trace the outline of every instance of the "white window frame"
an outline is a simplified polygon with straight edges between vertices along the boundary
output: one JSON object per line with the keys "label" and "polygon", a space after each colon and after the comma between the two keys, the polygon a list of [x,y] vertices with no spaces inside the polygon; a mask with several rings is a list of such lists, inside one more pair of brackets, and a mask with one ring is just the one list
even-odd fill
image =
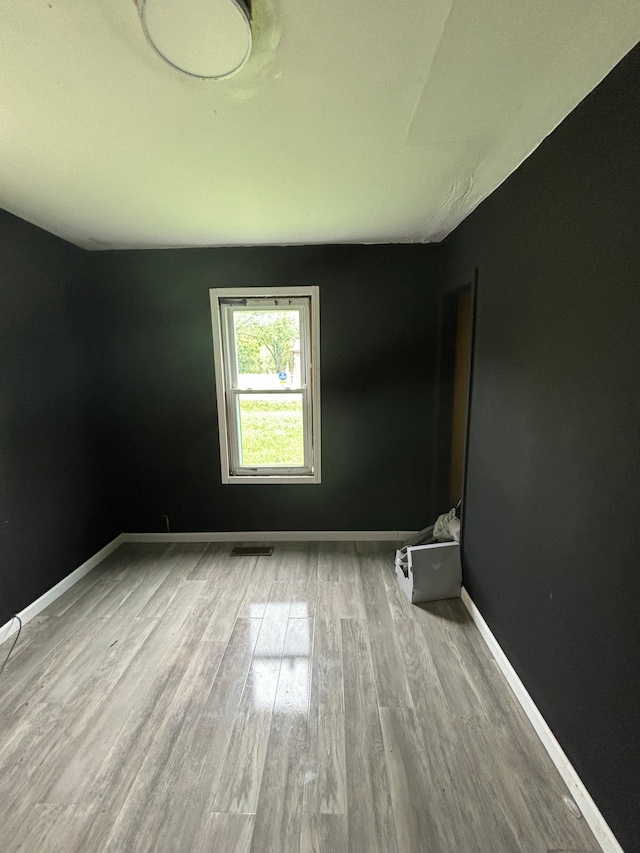
{"label": "white window frame", "polygon": [[[321,482],[320,403],[320,351],[319,286],[314,286],[271,288],[211,288],[210,292],[214,361],[220,444],[221,474],[223,484],[308,484]],[[300,342],[301,388],[255,392],[262,394],[303,393],[305,461],[304,466],[299,468],[267,467],[241,467],[239,462],[237,398],[241,394],[252,393],[238,388],[235,375],[236,360],[227,356],[234,351],[232,313],[225,300],[246,300],[261,299],[304,300],[294,306],[301,309],[301,323],[306,325],[301,330]]]}

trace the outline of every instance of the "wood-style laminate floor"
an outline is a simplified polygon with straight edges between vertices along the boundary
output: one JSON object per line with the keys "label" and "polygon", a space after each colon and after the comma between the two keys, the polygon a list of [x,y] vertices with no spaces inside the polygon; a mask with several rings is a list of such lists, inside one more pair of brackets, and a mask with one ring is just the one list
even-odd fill
{"label": "wood-style laminate floor", "polygon": [[584,821],[575,816],[562,799],[568,793],[458,599],[415,607],[402,596],[393,575],[393,545],[339,543],[277,544],[271,557],[229,557],[230,544],[124,545],[27,626],[0,682],[0,849],[5,853],[116,853],[449,853],[537,853],[600,850]]}

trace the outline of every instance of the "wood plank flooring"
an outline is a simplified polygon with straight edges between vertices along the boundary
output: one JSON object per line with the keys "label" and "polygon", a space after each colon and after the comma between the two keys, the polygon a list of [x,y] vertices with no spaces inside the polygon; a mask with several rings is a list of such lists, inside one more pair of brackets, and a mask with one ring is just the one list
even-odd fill
{"label": "wood plank flooring", "polygon": [[231,543],[218,544],[124,545],[26,626],[0,683],[0,849],[5,853],[211,853],[547,853],[554,850],[594,853],[600,849],[584,821],[573,814],[562,799],[569,794],[458,599],[412,607],[400,592],[393,574],[393,543],[276,543],[272,557],[230,557]]}

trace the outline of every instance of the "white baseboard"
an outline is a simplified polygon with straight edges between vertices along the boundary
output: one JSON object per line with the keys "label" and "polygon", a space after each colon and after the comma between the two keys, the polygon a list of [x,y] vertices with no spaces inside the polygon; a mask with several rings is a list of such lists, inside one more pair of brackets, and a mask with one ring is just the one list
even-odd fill
{"label": "white baseboard", "polygon": [[462,587],[461,597],[474,622],[520,704],[561,776],[604,853],[625,853],[569,760],[484,619],[465,588]]}
{"label": "white baseboard", "polygon": [[[57,584],[17,614],[24,625],[81,579],[121,544],[128,542],[231,542],[254,541],[381,541],[400,540],[414,536],[416,531],[251,531],[245,532],[173,533],[121,533],[95,554]],[[0,645],[10,638],[18,629],[18,621],[13,618],[0,627]]]}
{"label": "white baseboard", "polygon": [[[120,534],[57,584],[17,614],[24,625],[38,614],[46,607],[59,597],[93,569],[122,543],[122,534]],[[0,643],[4,642],[18,630],[18,621],[13,618],[0,627]]]}
{"label": "white baseboard", "polygon": [[[123,542],[207,542],[256,541],[387,541],[404,539],[415,535],[415,531],[250,531],[244,532],[176,533],[122,533],[18,614],[24,625],[91,571]],[[464,586],[461,592],[461,598],[498,665],[556,767],[604,853],[625,853],[522,682]],[[0,627],[0,644],[10,638],[18,629],[17,620],[12,619]]]}
{"label": "white baseboard", "polygon": [[122,533],[122,541],[135,543],[156,542],[242,542],[258,541],[271,542],[294,541],[394,541],[406,539],[415,535],[417,531],[245,531],[243,532],[201,532],[179,533]]}

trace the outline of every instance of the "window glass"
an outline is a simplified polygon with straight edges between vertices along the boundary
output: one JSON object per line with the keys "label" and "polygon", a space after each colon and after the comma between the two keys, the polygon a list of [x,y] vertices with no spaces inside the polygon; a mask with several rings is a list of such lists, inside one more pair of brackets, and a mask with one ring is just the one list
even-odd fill
{"label": "window glass", "polygon": [[278,311],[233,309],[233,319],[236,355],[237,387],[241,389],[275,389],[283,387],[294,388],[301,388],[300,365],[300,310],[286,310]]}
{"label": "window glass", "polygon": [[287,395],[248,395],[240,394],[239,401],[240,465],[249,467],[304,466],[304,441],[303,400],[301,394]]}

